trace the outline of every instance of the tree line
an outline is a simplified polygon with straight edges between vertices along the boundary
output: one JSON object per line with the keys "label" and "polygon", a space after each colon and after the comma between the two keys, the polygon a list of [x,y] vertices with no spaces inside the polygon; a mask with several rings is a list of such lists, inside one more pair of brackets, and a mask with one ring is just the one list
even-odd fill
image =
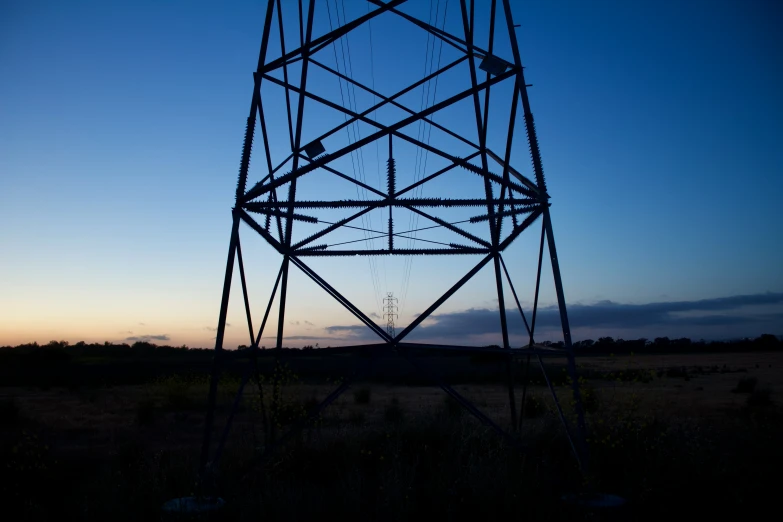
{"label": "tree line", "polygon": [[[644,338],[628,340],[619,338],[601,337],[596,340],[590,339],[581,340],[574,343],[574,349],[579,354],[641,354],[645,353],[714,352],[774,351],[783,349],[783,341],[779,336],[764,334],[759,337],[720,341],[693,340],[688,338],[680,338],[658,337],[651,340]],[[124,343],[87,343],[83,341],[71,344],[67,341],[53,341],[40,345],[36,342],[10,346],[0,347],[0,353],[5,357],[17,357],[22,356],[47,360],[68,360],[72,358],[97,357],[201,356],[208,357],[213,353],[213,348],[192,348],[185,345],[180,346],[160,345],[145,341],[137,341],[132,344]],[[289,355],[312,355],[329,348],[321,348],[316,343],[315,347],[308,345],[301,348],[282,348]],[[555,342],[545,341],[539,344],[554,348],[564,348],[563,341]],[[239,349],[248,347],[243,345]]]}

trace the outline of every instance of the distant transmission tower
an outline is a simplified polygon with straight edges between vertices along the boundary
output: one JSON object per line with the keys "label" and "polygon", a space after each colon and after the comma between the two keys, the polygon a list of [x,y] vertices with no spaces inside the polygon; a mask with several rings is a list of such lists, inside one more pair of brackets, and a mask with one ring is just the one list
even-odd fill
{"label": "distant transmission tower", "polygon": [[386,331],[390,338],[395,338],[395,329],[394,320],[398,314],[396,313],[398,308],[396,304],[398,300],[394,298],[392,292],[388,292],[384,300],[384,316],[387,320]]}
{"label": "distant transmission tower", "polygon": [[[535,358],[543,371],[542,355],[566,357],[577,417],[575,431],[555,400],[576,457],[584,469],[587,454],[586,433],[562,281],[550,214],[550,202],[509,0],[452,0],[450,11],[428,10],[424,2],[370,0],[349,13],[328,2],[268,0],[241,156],[210,385],[201,460],[201,473],[216,466],[251,370],[245,375],[214,454],[211,449],[219,372],[227,358],[255,360],[273,301],[280,291],[275,339],[278,351],[283,346],[289,275],[292,266],[338,302],[377,337],[379,342],[333,348],[334,353],[397,354],[513,445],[519,444],[527,382],[523,385],[521,409],[515,391],[514,360]],[[393,297],[386,297],[386,330],[312,267],[320,257],[436,255],[445,264],[459,255],[476,261],[471,268],[398,333],[394,329]],[[412,342],[405,339],[484,267],[489,267],[497,294],[500,347]],[[507,360],[510,429],[502,427],[441,378],[423,352],[494,354]],[[265,240],[281,259],[275,282],[258,331],[254,329],[240,241],[240,224],[245,234]],[[503,257],[512,242],[539,222],[538,269],[527,288],[535,290],[531,308],[525,314]],[[543,259],[551,265],[564,343],[560,350],[534,342]],[[239,273],[250,343],[242,352],[222,348],[234,274]],[[357,371],[309,411],[310,421],[367,371],[375,357],[358,357]],[[522,345],[511,346],[504,290],[509,290],[526,329]],[[427,39],[424,76],[407,80],[414,68],[400,56],[411,42]],[[386,179],[375,182],[361,170],[362,158],[371,155],[387,161]],[[382,213],[389,226],[372,227],[364,218]],[[384,80],[376,83],[372,63],[384,66]],[[524,169],[518,161],[523,147],[532,163]],[[370,53],[366,66],[353,66],[361,53]],[[416,171],[404,161],[427,156],[430,161],[416,161]],[[427,239],[418,234],[426,229],[440,233]],[[386,55],[373,57],[373,53],[385,45]],[[255,260],[248,267],[270,266]],[[276,446],[268,444],[261,460]],[[381,248],[369,241],[381,237]],[[254,168],[250,167],[251,152],[255,153]]]}

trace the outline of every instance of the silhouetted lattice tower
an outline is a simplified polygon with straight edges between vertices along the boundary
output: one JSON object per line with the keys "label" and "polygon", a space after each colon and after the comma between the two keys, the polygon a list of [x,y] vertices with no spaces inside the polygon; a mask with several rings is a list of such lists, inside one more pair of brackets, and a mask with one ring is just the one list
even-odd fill
{"label": "silhouetted lattice tower", "polygon": [[[202,455],[202,473],[220,456],[234,415],[230,414],[214,457],[210,452],[219,371],[224,358],[256,357],[273,301],[280,290],[275,347],[282,348],[291,265],[325,291],[380,339],[377,343],[342,347],[332,352],[395,353],[411,362],[472,414],[514,444],[519,440],[514,433],[520,426],[512,375],[512,358],[535,356],[542,368],[541,355],[566,356],[579,425],[572,439],[575,455],[584,467],[586,453],[585,430],[567,313],[550,214],[550,203],[509,0],[489,0],[478,6],[464,0],[451,0],[459,8],[436,16],[425,21],[414,12],[420,2],[370,0],[357,16],[351,18],[328,2],[268,0],[241,157],[222,299],[220,309]],[[479,261],[399,333],[384,329],[309,265],[311,258],[347,256],[412,256],[437,256],[446,261],[456,256],[473,256]],[[499,307],[498,325],[503,347],[484,347],[406,342],[407,336],[485,266],[492,266]],[[439,380],[424,361],[415,356],[423,351],[490,353],[507,357],[511,433],[497,424],[449,385]],[[386,84],[401,81],[393,67],[411,68],[403,61],[384,57],[385,85],[366,85],[345,61],[350,36],[371,53],[387,39],[402,53],[417,34],[439,45],[438,66],[434,68],[434,52],[424,76],[390,93]],[[280,267],[259,331],[254,330],[240,242],[240,226],[243,222],[250,234],[261,237],[280,255]],[[513,241],[538,222],[541,226],[535,294],[529,317],[524,313],[502,255]],[[564,342],[562,351],[534,343],[544,248],[548,248]],[[249,348],[237,352],[224,350],[223,344],[235,263],[240,277],[250,340]],[[374,185],[363,175],[345,173],[348,158],[382,151],[386,156],[385,182]],[[524,347],[511,346],[504,292],[507,284],[526,327]],[[442,234],[441,241],[424,240],[413,230],[400,229],[394,216],[414,216]],[[414,152],[427,154],[437,166],[409,180],[401,161]],[[409,107],[410,94],[433,84],[441,87],[441,100],[434,95],[417,110]],[[512,165],[513,152],[522,142],[524,132],[533,166],[526,170]],[[313,418],[351,385],[348,378],[308,414]],[[382,211],[388,220],[381,231],[373,230],[362,217]],[[380,248],[365,235],[353,241],[347,234],[356,232],[383,236]],[[422,187],[437,185],[437,197],[420,197]],[[490,119],[489,114],[501,98],[508,106]],[[357,101],[362,94],[374,101],[361,110]],[[249,370],[242,381],[235,406],[252,374]],[[340,83],[340,91],[328,90],[329,81]],[[250,167],[251,150],[255,155],[256,174]],[[393,26],[395,33],[373,34]],[[272,88],[281,96],[270,103]],[[413,136],[414,124],[426,131]],[[325,114],[340,115],[330,123]],[[347,137],[341,131],[359,129]],[[459,118],[452,111],[467,109]]]}
{"label": "silhouetted lattice tower", "polygon": [[384,315],[387,321],[386,332],[392,338],[396,336],[394,319],[398,316],[397,312],[398,308],[397,304],[398,300],[390,291],[384,299]]}

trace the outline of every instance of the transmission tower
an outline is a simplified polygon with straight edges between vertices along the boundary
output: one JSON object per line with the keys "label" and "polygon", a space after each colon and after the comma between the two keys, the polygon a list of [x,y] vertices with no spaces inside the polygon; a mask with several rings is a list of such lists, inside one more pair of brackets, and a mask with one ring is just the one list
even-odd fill
{"label": "transmission tower", "polygon": [[389,292],[384,299],[384,316],[387,320],[386,331],[390,338],[395,338],[395,330],[394,319],[398,316],[397,312],[398,308],[397,304],[398,300],[394,297],[392,292]]}
{"label": "transmission tower", "polygon": [[[209,392],[201,461],[202,474],[217,463],[234,417],[231,411],[214,455],[211,449],[219,371],[225,359],[256,358],[273,301],[280,292],[275,342],[278,351],[283,345],[289,275],[292,266],[326,292],[378,337],[378,342],[334,348],[332,353],[398,354],[477,418],[516,445],[522,418],[518,410],[512,367],[514,360],[534,358],[544,371],[542,356],[565,356],[577,413],[576,430],[559,410],[580,466],[586,465],[586,433],[562,281],[550,214],[550,202],[509,0],[451,0],[459,7],[429,20],[415,12],[424,2],[370,0],[354,18],[327,2],[267,0],[259,60],[255,71],[241,156]],[[395,329],[396,301],[390,294],[386,299],[386,330],[310,265],[313,259],[337,256],[412,256],[436,256],[445,261],[461,255],[477,260],[471,269],[398,333]],[[491,271],[499,305],[498,326],[503,346],[490,347],[408,342],[406,338],[485,266]],[[392,46],[420,34],[439,46],[446,62],[432,66],[424,76],[393,92],[357,78],[350,63],[350,41],[371,49],[385,42],[372,38],[373,28],[400,25]],[[506,358],[511,429],[502,427],[452,387],[418,354],[425,352],[491,353]],[[279,254],[280,265],[260,328],[254,331],[240,240],[241,224],[243,232],[261,238]],[[510,244],[539,223],[538,269],[529,288],[536,287],[532,307],[525,314],[503,257]],[[545,246],[548,251],[564,341],[562,350],[540,345],[534,339]],[[223,343],[235,265],[238,269],[250,341],[249,348],[238,351],[224,350]],[[360,171],[345,173],[361,154],[385,154],[386,182],[375,186]],[[523,345],[511,346],[504,289],[509,289],[526,329]],[[353,377],[346,380],[308,414],[312,420],[365,372],[374,357],[363,357]],[[400,161],[413,152],[427,154],[433,167],[422,167],[420,176],[411,177]],[[410,95],[432,85],[441,87],[441,96],[411,109]],[[512,166],[512,155],[526,140],[533,167]],[[455,239],[437,242],[415,234],[432,227]],[[399,229],[399,215],[424,220],[425,226]],[[361,219],[382,212],[386,225],[379,231]],[[252,373],[248,370],[238,390],[235,408]],[[461,107],[467,108],[467,119],[446,116]],[[421,189],[436,186],[434,197],[421,197]],[[500,99],[508,108],[489,118]],[[475,183],[469,194],[447,193],[454,188],[465,189]],[[257,155],[257,172],[250,168],[251,151]],[[358,94],[374,101],[360,108]],[[324,116],[327,112],[340,116],[329,124]],[[387,71],[387,79],[396,81],[395,71]],[[348,50],[339,61],[337,48]],[[348,234],[362,232],[355,241]],[[340,91],[326,89],[339,83]],[[396,65],[411,69],[400,59]],[[523,408],[527,380],[522,391]],[[417,125],[426,132],[414,133]]]}

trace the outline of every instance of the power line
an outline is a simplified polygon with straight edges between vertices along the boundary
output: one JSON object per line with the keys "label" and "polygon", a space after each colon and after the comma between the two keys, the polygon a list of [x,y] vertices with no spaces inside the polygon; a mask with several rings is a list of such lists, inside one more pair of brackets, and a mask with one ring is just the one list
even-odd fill
{"label": "power line", "polygon": [[[405,306],[412,262],[412,256],[406,256],[403,268],[403,273],[401,285],[401,292],[403,307]],[[429,74],[428,69],[430,50],[430,44],[432,36],[428,31],[425,47],[424,68],[423,73],[425,77]],[[414,183],[420,179],[419,171],[421,148],[416,148],[416,157],[414,167]],[[419,111],[423,111],[425,102],[424,91],[424,86],[422,86]],[[417,130],[417,139],[421,141],[422,137],[422,128],[423,122],[419,120]],[[430,7],[428,20],[428,24],[432,24],[432,13],[433,7],[432,0],[430,0]],[[414,216],[409,212],[408,228],[414,228],[413,222]],[[408,248],[412,248],[413,242],[408,239]],[[414,195],[417,194],[418,186],[414,191]]]}
{"label": "power line", "polygon": [[[411,255],[407,260],[407,270],[404,278],[402,299],[403,307],[406,303],[413,260]],[[425,57],[425,75],[432,74],[433,70],[432,65],[432,60],[434,57],[434,51],[435,39],[433,35],[432,40],[432,53],[430,53],[429,41],[430,41],[428,34],[428,48]],[[429,151],[422,151],[424,158],[423,166],[420,159],[421,155],[418,155],[418,166],[422,168],[416,170],[415,176],[420,179],[423,178],[426,172],[426,167]],[[432,101],[429,100],[429,88],[431,80],[426,83],[427,88],[426,103],[427,106],[434,104],[436,99],[439,75],[435,76],[435,84],[433,92]],[[418,225],[419,215],[417,214],[409,218],[409,227],[415,230]],[[445,30],[445,26],[449,0],[445,1],[441,30]],[[439,70],[441,62],[443,46],[443,42],[441,39],[438,56],[437,70]],[[440,0],[437,1],[435,12],[435,26],[437,27],[439,15],[439,8]],[[420,197],[423,190],[423,185],[419,185],[414,191],[415,197]],[[427,133],[426,143],[429,145],[431,137],[432,125],[429,125],[429,129]],[[419,131],[424,128],[424,121],[419,121]],[[429,72],[427,72],[426,62],[429,61]],[[423,134],[419,133],[419,139],[423,141]],[[430,11],[430,22],[432,18],[432,11]],[[424,86],[422,86],[422,95],[424,95]],[[409,245],[412,246],[413,242],[409,240]],[[416,151],[421,153],[421,148]],[[431,0],[429,5],[432,6]],[[434,114],[432,119],[434,122]]]}
{"label": "power line", "polygon": [[[347,52],[348,62],[347,69],[345,65],[345,59],[346,51],[343,52],[343,62],[347,78],[353,78],[353,70],[351,53],[349,35],[345,35],[345,40],[341,39],[341,45],[344,41]],[[373,259],[371,264],[376,283],[375,288],[375,296],[376,302],[381,298],[380,281],[378,273],[377,260]],[[356,86],[352,83],[348,83],[347,88],[349,95],[349,103],[353,112],[358,112],[358,108],[356,100]],[[356,158],[359,169],[360,181],[366,184],[365,165],[362,148],[360,148]],[[361,129],[358,121],[353,121],[354,133],[354,141],[361,139]],[[363,221],[373,227],[372,213],[363,216]],[[347,20],[344,0],[341,1],[343,12],[343,22],[339,21],[339,10],[338,13],[338,22],[344,24]],[[362,191],[365,201],[367,198],[367,192],[365,188]],[[375,239],[369,238],[373,248],[375,248]],[[337,0],[335,0],[335,5],[337,8]]]}
{"label": "power line", "polygon": [[[372,31],[372,18],[368,22],[370,57],[371,86],[374,92],[376,92],[374,70],[374,53]],[[375,140],[376,160],[376,172],[378,180],[378,187],[382,186],[380,161],[379,140]],[[383,265],[384,283],[388,290],[388,282],[387,278],[386,261],[383,257],[381,261]],[[373,112],[373,118],[377,124],[377,107]],[[373,93],[373,105],[377,105],[377,97]],[[367,13],[370,14],[370,2],[367,2]]]}
{"label": "power line", "polygon": [[[370,276],[374,291],[373,296],[376,306],[380,310],[380,287],[376,260],[368,256],[368,263],[370,270]],[[349,72],[345,59],[345,50],[343,46],[344,42],[340,38],[340,52],[343,64],[343,71],[340,71],[340,60],[338,56],[336,42],[332,43],[336,69],[347,77],[352,78],[352,67]],[[343,79],[338,77],[338,83],[340,90],[341,102],[342,106],[346,107],[346,96],[348,100],[348,108],[355,111],[355,103],[351,103],[351,90],[352,84],[346,81],[346,88],[344,92],[342,85]],[[361,168],[363,164],[359,162],[355,152],[350,152],[351,166],[354,178],[364,183],[365,181]],[[354,123],[346,127],[349,144],[356,141],[358,122]],[[338,29],[342,24],[340,17],[339,7],[337,0],[333,0],[337,19]],[[330,31],[333,31],[333,25],[330,5],[327,1],[327,9]],[[374,241],[366,231],[364,237],[369,247],[375,249]],[[357,184],[356,191],[358,199],[366,199],[366,189],[362,192]],[[372,224],[365,215],[361,217],[365,229],[371,228]],[[347,121],[348,117],[345,113],[343,121]],[[357,175],[357,165],[360,169]],[[343,19],[346,17],[343,12]]]}

